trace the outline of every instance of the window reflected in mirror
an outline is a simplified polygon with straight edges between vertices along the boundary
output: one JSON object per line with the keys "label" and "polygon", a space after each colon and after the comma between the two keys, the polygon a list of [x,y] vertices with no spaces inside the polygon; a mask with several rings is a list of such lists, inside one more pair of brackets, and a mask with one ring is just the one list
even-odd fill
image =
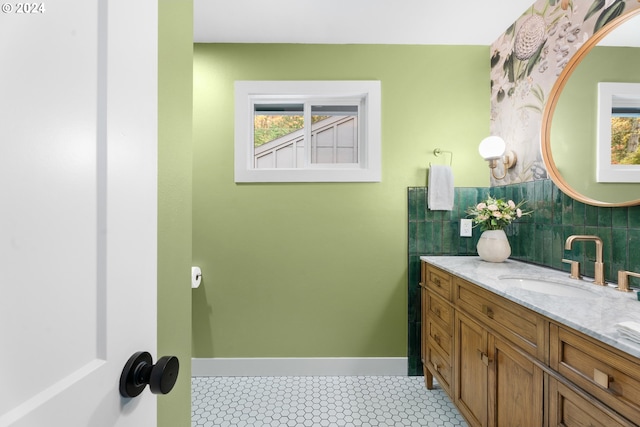
{"label": "window reflected in mirror", "polygon": [[596,165],[597,169],[597,182],[622,183],[640,183],[640,83],[599,82],[598,87],[598,141]]}
{"label": "window reflected in mirror", "polygon": [[611,164],[640,165],[640,152],[638,149],[640,145],[640,97],[613,95],[612,100],[611,125]]}

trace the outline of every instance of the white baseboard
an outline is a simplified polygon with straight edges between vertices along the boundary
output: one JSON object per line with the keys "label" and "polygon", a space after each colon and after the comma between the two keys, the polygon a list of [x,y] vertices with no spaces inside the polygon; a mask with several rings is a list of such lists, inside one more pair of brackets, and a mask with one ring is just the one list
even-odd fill
{"label": "white baseboard", "polygon": [[192,358],[192,377],[207,376],[404,376],[408,375],[407,357],[388,357],[384,358]]}

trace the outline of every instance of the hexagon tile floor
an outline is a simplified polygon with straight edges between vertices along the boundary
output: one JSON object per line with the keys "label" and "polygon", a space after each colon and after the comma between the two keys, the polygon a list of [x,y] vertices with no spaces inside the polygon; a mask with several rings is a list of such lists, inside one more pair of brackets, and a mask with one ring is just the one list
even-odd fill
{"label": "hexagon tile floor", "polygon": [[303,377],[193,377],[192,382],[192,427],[235,426],[259,426],[263,427],[302,426],[321,427],[346,426],[377,427],[404,426],[437,426],[450,427],[467,425],[444,391],[436,385],[433,390],[427,390],[424,385],[423,377],[395,376],[307,376]]}

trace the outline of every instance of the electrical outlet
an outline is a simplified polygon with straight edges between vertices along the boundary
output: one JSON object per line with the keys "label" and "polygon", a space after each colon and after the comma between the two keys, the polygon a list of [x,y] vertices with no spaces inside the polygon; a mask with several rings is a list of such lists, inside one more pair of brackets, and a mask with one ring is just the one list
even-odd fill
{"label": "electrical outlet", "polygon": [[470,219],[461,219],[460,222],[460,236],[463,237],[471,237],[472,235],[472,220]]}

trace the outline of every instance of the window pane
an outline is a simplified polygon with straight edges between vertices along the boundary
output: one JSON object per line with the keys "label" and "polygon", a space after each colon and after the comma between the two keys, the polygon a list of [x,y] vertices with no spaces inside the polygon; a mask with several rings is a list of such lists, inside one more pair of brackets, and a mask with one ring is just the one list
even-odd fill
{"label": "window pane", "polygon": [[297,153],[304,150],[304,123],[303,104],[254,104],[254,168],[292,168],[304,166],[303,159]]}
{"label": "window pane", "polygon": [[313,105],[311,109],[312,128],[311,135],[311,163],[319,164],[358,163],[358,105],[329,105],[317,106]]}

